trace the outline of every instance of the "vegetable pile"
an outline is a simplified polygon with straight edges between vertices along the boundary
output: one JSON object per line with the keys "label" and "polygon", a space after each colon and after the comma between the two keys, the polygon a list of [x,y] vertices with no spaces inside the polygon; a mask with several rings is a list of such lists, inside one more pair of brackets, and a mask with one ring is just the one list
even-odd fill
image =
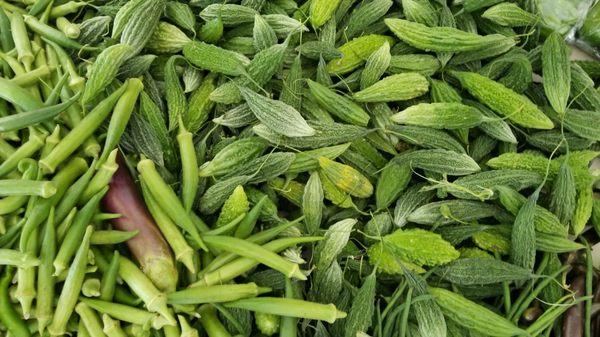
{"label": "vegetable pile", "polygon": [[[600,240],[600,201],[593,197],[599,174],[588,166],[600,153],[600,93],[594,84],[600,77],[599,61],[573,61],[563,32],[554,31],[535,5],[544,1],[458,0],[246,0],[236,1],[96,0],[87,2],[56,0],[0,0],[0,335],[15,337],[45,336],[122,337],[266,336],[299,337],[591,336],[600,334],[599,291],[590,246]],[[582,38],[594,48],[596,8],[583,26]]]}

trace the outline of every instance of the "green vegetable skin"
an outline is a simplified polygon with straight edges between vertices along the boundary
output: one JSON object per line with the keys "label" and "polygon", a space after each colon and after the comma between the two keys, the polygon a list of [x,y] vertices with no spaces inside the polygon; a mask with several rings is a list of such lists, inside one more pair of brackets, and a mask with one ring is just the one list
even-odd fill
{"label": "green vegetable skin", "polygon": [[[575,2],[487,0],[242,0],[6,1],[0,0],[0,336],[163,337],[304,336],[358,337],[549,336],[562,327],[564,337],[600,335],[592,323],[595,304],[591,295],[598,292],[590,247],[599,242],[600,204],[595,198],[600,173],[589,164],[599,156],[600,123],[599,61],[573,62],[563,22],[547,16],[557,10],[571,13]],[[596,4],[582,20],[575,38],[600,51],[600,5]],[[574,298],[560,280],[576,280],[580,293]]]}

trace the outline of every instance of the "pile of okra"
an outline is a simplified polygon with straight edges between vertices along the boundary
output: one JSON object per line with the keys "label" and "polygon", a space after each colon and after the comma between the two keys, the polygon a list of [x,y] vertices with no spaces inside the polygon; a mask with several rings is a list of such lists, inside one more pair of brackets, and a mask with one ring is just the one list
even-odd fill
{"label": "pile of okra", "polygon": [[600,61],[572,59],[573,41],[585,41],[589,51],[600,46],[600,5],[593,6],[570,33],[545,12],[552,0],[449,0],[0,0],[0,336],[13,337],[465,337],[555,336],[588,337],[600,335],[600,280],[594,267],[600,264],[591,249],[600,239],[599,170],[591,167],[600,150]]}

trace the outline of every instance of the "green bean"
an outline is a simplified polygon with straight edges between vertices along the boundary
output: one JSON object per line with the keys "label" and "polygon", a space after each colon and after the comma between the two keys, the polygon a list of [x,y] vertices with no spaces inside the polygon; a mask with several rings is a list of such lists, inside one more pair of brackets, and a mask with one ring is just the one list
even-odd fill
{"label": "green bean", "polygon": [[[248,237],[246,240],[253,243],[260,244],[264,244],[274,238],[286,229],[291,227],[303,220],[304,217],[302,216],[290,222],[287,222],[277,226],[271,228]],[[233,253],[223,253],[214,258],[210,264],[205,267],[203,273],[214,270],[233,260],[238,256]]]}
{"label": "green bean", "polygon": [[72,224],[74,218],[77,213],[77,208],[73,208],[64,219],[60,223],[57,227],[56,231],[57,233],[57,239],[59,243],[63,241],[66,234],[68,230]]}
{"label": "green bean", "polygon": [[[200,280],[190,285],[190,287],[203,286],[207,286],[225,283],[241,275],[255,267],[260,263],[258,261],[247,257],[241,257],[201,276]],[[322,237],[293,237],[289,238],[286,238],[274,240],[262,246],[262,248],[274,253],[281,251],[287,248],[298,244],[318,241],[322,239]]]}
{"label": "green bean", "polygon": [[115,291],[119,269],[120,256],[119,252],[115,250],[109,265],[107,269],[103,274],[101,282],[100,294],[99,299],[106,301],[112,301]]}
{"label": "green bean", "polygon": [[206,236],[204,239],[207,244],[212,248],[231,252],[241,256],[251,258],[261,263],[281,272],[287,277],[293,277],[302,280],[306,280],[306,276],[301,271],[298,264],[293,263],[270,251],[256,244],[237,238],[222,236]]}
{"label": "green bean", "polygon": [[55,117],[77,101],[80,95],[77,94],[65,102],[56,105],[43,107],[26,112],[15,114],[0,118],[0,132],[4,132],[21,129],[50,119]]}
{"label": "green bean", "polygon": [[249,283],[245,284],[239,284],[217,285],[202,287],[193,287],[167,294],[168,304],[194,304],[227,302],[249,297],[254,297],[266,292],[270,292],[270,288],[259,287],[254,283]]}
{"label": "green bean", "polygon": [[11,303],[9,293],[9,289],[14,273],[14,268],[8,266],[4,271],[2,278],[0,280],[0,314],[0,321],[14,337],[30,337],[31,335],[26,323],[16,311]]}
{"label": "green bean", "polygon": [[202,306],[197,310],[200,314],[200,322],[209,337],[231,337],[231,335],[225,328],[220,321],[216,313],[216,309],[211,305],[207,304]]}
{"label": "green bean", "polygon": [[47,135],[47,134],[39,132],[33,128],[30,128],[30,133],[28,141],[23,144],[9,157],[0,165],[0,177],[5,176],[16,168],[20,160],[31,156],[35,153],[44,145],[44,141]]}
{"label": "green bean", "polygon": [[102,329],[102,324],[96,313],[88,305],[81,301],[75,308],[75,310],[78,314],[83,322],[86,329],[91,337],[106,337]]}
{"label": "green bean", "polygon": [[79,204],[83,204],[87,202],[92,196],[105,187],[108,186],[113,175],[115,173],[119,166],[116,162],[116,158],[118,153],[118,149],[114,149],[110,154],[106,160],[97,170],[95,174],[89,182],[87,186],[83,192],[79,200]]}
{"label": "green bean", "polygon": [[109,315],[105,314],[102,315],[103,327],[103,331],[107,336],[108,337],[128,337],[121,327],[119,321],[112,319]]}
{"label": "green bean", "polygon": [[191,235],[195,243],[203,249],[208,250],[192,220],[172,189],[166,183],[157,171],[153,162],[148,159],[143,159],[138,163],[137,168],[143,181],[146,185],[151,195],[156,199],[161,200],[161,207],[165,212],[174,222]]}
{"label": "green bean", "polygon": [[53,263],[55,270],[55,275],[59,275],[67,268],[68,264],[75,253],[81,238],[85,235],[86,227],[90,222],[98,208],[99,202],[108,189],[107,187],[95,195],[76,215],[71,226],[69,228],[61,245]]}
{"label": "green bean", "polygon": [[[285,316],[281,318],[280,331],[279,337],[296,337],[298,334],[298,319],[293,317],[285,317]],[[295,287],[291,279],[285,278],[285,297],[293,299],[297,298],[296,291]]]}
{"label": "green bean", "polygon": [[573,295],[567,295],[561,299],[560,303],[551,306],[534,322],[529,326],[526,330],[529,336],[537,336],[543,332],[548,326],[553,326],[556,320],[568,309],[572,306],[584,301],[588,300],[588,296],[580,297],[574,299],[568,303],[561,303],[566,299],[570,298]]}
{"label": "green bean", "polygon": [[58,17],[55,22],[57,27],[64,35],[70,39],[76,39],[79,37],[80,33],[80,28],[78,24],[71,23],[67,18],[63,17]]}
{"label": "green bean", "polygon": [[188,244],[184,237],[179,230],[176,225],[161,208],[148,190],[146,184],[142,184],[142,192],[146,205],[156,224],[168,243],[175,255],[176,260],[181,262],[191,272],[195,274],[196,270],[194,259],[195,252]]}
{"label": "green bean", "polygon": [[93,230],[93,226],[88,226],[86,230],[80,246],[70,267],[60,295],[58,300],[53,318],[48,330],[53,335],[61,335],[65,333],[67,323],[77,302],[81,289],[85,275],[88,259],[89,241]]}
{"label": "green bean", "polygon": [[91,244],[98,245],[112,245],[122,243],[136,236],[139,232],[138,230],[132,231],[107,230],[106,230],[101,231],[96,231],[92,236],[91,240]]}
{"label": "green bean", "polygon": [[52,7],[52,9],[50,13],[50,18],[56,18],[75,13],[79,11],[81,7],[85,7],[88,3],[83,1],[70,1],[63,4]]}
{"label": "green bean", "polygon": [[31,94],[28,90],[24,89],[15,83],[10,80],[4,78],[0,78],[0,98],[4,99],[26,111],[35,110],[43,108],[42,102]]}
{"label": "green bean", "polygon": [[21,252],[17,250],[5,249],[0,249],[0,265],[10,265],[15,266],[19,268],[28,268],[38,266],[40,262],[37,258],[27,253]]}
{"label": "green bean", "polygon": [[103,163],[118,143],[124,131],[134,109],[139,95],[143,88],[142,80],[135,78],[129,80],[127,88],[116,104],[108,126],[103,152],[99,159],[99,163]]}
{"label": "green bean", "polygon": [[157,314],[141,309],[134,307],[102,300],[82,298],[81,301],[100,313],[108,315],[115,319],[122,321],[143,326],[145,328],[150,328],[158,316]]}
{"label": "green bean", "polygon": [[234,230],[242,220],[246,217],[246,213],[242,214],[241,214],[227,224],[224,225],[216,228],[204,233],[204,235],[218,236],[219,235],[226,235]]}
{"label": "green bean", "polygon": [[56,208],[56,216],[57,222],[62,222],[65,218],[77,204],[83,192],[89,183],[95,172],[95,163],[93,162],[85,173],[80,177],[70,186],[68,188],[65,194],[64,198],[61,199]]}
{"label": "green bean", "polygon": [[46,9],[50,4],[53,0],[36,0],[32,6],[31,7],[28,14],[36,16]]}
{"label": "green bean", "polygon": [[64,33],[37,20],[34,16],[28,15],[24,15],[24,23],[34,32],[38,34],[44,38],[57,44],[63,47],[72,49],[77,50],[94,51],[99,49],[96,47],[91,47],[82,45],[76,41],[67,37]]}
{"label": "green bean", "polygon": [[270,314],[301,318],[321,320],[331,323],[333,323],[338,319],[346,317],[346,313],[337,309],[334,304],[325,304],[310,302],[302,300],[286,298],[268,297],[257,297],[255,298],[244,299],[225,304],[225,307],[243,309],[258,312]]}
{"label": "green bean", "polygon": [[110,113],[117,101],[127,88],[127,82],[101,102],[76,126],[65,136],[52,152],[40,160],[40,165],[46,173],[51,173],[55,171],[56,167],[71,155],[87,138],[91,136],[94,132],[102,123]]}
{"label": "green bean", "polygon": [[248,237],[252,232],[261,213],[262,207],[266,203],[268,196],[265,195],[257,202],[247,214],[240,224],[235,232],[234,236],[243,239]]}
{"label": "green bean", "polygon": [[24,19],[23,15],[13,12],[10,17],[11,27],[11,31],[18,57],[18,61],[22,63],[27,71],[30,70],[34,60],[34,55],[32,51],[31,45]]}
{"label": "green bean", "polygon": [[99,279],[95,278],[88,278],[83,282],[81,293],[86,297],[99,297],[101,284]]}
{"label": "green bean", "polygon": [[10,20],[6,13],[4,9],[0,7],[0,50],[7,51],[12,50],[15,46],[12,37],[10,24]]}
{"label": "green bean", "polygon": [[190,212],[194,202],[197,193],[199,181],[198,166],[195,149],[193,141],[193,135],[186,129],[180,115],[179,122],[179,133],[177,136],[179,147],[181,161],[182,173],[181,191],[184,207],[187,212]]}
{"label": "green bean", "polygon": [[181,327],[181,337],[198,337],[199,335],[197,330],[191,326],[185,318],[185,317],[181,315],[177,315],[178,320]]}
{"label": "green bean", "polygon": [[56,254],[56,236],[54,220],[54,207],[50,212],[44,228],[40,258],[40,264],[38,270],[36,308],[36,315],[38,322],[38,330],[41,336],[51,319],[53,311],[53,304],[55,289],[55,284],[56,280],[53,274],[53,267],[52,263]]}
{"label": "green bean", "polygon": [[150,280],[133,262],[121,256],[119,264],[119,275],[132,291],[142,299],[149,311],[158,313],[167,320],[168,324],[174,324],[176,323],[175,319],[167,306],[166,296],[158,290],[154,284]]}

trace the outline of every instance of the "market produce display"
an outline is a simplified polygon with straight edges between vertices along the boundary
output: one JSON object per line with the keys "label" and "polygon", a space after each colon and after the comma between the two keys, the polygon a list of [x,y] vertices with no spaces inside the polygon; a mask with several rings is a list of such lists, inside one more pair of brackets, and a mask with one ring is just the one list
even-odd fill
{"label": "market produce display", "polygon": [[586,0],[565,4],[565,15],[556,14],[561,1],[443,0],[92,0],[0,0],[0,336],[15,337],[233,337],[418,337],[600,336],[600,283],[593,266],[600,264],[591,247],[600,240],[600,202],[594,195],[600,172],[589,165],[600,155],[600,93],[594,82],[600,79],[600,62],[571,59],[574,43],[594,55],[600,48],[600,6]]}

